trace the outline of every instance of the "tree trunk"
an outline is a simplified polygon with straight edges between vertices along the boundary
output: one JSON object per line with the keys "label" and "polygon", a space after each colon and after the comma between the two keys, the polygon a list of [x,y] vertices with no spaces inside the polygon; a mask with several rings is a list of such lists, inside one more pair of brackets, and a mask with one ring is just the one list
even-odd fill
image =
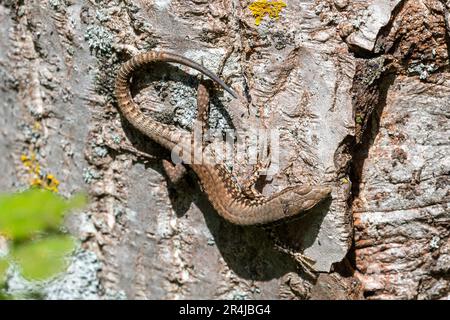
{"label": "tree trunk", "polygon": [[[20,161],[21,154],[36,153],[40,166],[60,180],[59,192],[65,196],[84,190],[91,196],[88,209],[68,219],[67,226],[82,242],[83,249],[76,252],[67,273],[50,283],[44,292],[47,298],[213,299],[355,299],[370,298],[433,299],[450,298],[449,189],[450,150],[449,141],[450,70],[449,65],[449,3],[442,0],[383,0],[355,1],[347,0],[285,1],[286,7],[279,6],[279,16],[266,14],[267,8],[276,9],[263,1],[211,0],[109,0],[4,0],[0,2],[0,65],[1,115],[0,166],[4,171],[0,186],[3,192],[27,187],[30,177]],[[192,173],[174,187],[163,172],[162,159],[170,159],[170,153],[140,134],[119,114],[114,94],[115,75],[120,65],[135,54],[151,50],[165,50],[188,57],[216,73],[239,94],[238,100],[210,85],[211,107],[209,126],[217,130],[271,129],[279,135],[279,169],[258,180],[257,188],[266,196],[294,184],[329,184],[333,189],[331,198],[309,212],[304,218],[279,224],[274,230],[283,242],[314,259],[319,276],[316,281],[297,268],[291,257],[276,251],[270,238],[258,227],[240,227],[223,220],[210,205]],[[194,70],[174,64],[156,63],[135,74],[131,85],[134,99],[149,117],[190,130],[196,117],[196,88],[200,79]],[[238,180],[243,183],[253,167],[243,160],[231,168]]]}

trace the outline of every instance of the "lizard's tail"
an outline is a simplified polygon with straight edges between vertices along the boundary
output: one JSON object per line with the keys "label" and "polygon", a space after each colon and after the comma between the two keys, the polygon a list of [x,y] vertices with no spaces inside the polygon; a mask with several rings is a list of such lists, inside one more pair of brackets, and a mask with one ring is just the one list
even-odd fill
{"label": "lizard's tail", "polygon": [[135,56],[123,64],[118,74],[116,84],[116,94],[124,91],[125,87],[128,88],[128,82],[131,75],[135,70],[144,65],[153,62],[173,62],[188,66],[198,71],[207,76],[216,82],[221,86],[235,98],[237,98],[237,94],[215,74],[201,65],[189,59],[177,54],[165,52],[150,51],[145,53],[139,54]]}
{"label": "lizard's tail", "polygon": [[174,62],[191,67],[206,75],[218,83],[233,96],[237,97],[235,92],[230,88],[216,75],[202,66],[184,57],[171,53],[151,51],[137,55],[126,62],[122,65],[116,77],[115,90],[119,108],[124,117],[135,127],[143,133],[158,143],[171,150],[175,145],[181,141],[190,141],[190,134],[175,127],[158,122],[149,117],[145,116],[140,109],[134,102],[130,92],[129,81],[134,71],[146,64],[159,61],[168,62]]}

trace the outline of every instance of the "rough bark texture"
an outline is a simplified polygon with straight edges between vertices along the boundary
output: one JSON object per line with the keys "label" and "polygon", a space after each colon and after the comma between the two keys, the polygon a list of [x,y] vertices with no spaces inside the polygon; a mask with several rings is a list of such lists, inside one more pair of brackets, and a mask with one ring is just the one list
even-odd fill
{"label": "rough bark texture", "polygon": [[[248,7],[254,1],[222,0],[114,0],[110,1],[92,0],[4,0],[0,2],[0,65],[1,115],[0,166],[3,170],[2,191],[25,188],[30,182],[19,155],[35,152],[41,166],[61,181],[60,193],[68,196],[79,190],[88,190],[91,202],[87,211],[69,220],[69,227],[82,241],[83,250],[75,254],[69,271],[46,288],[47,298],[135,298],[172,299],[194,298],[271,299],[450,298],[449,193],[449,111],[450,99],[449,36],[449,3],[444,0],[395,1],[391,0],[351,1],[344,0],[288,1],[277,20],[266,15],[259,26]],[[138,133],[118,114],[113,93],[114,76],[120,64],[135,53],[153,49],[172,51],[197,61],[219,74],[241,97],[235,100],[213,88],[210,125],[214,129],[244,129],[250,126],[277,129],[280,135],[280,172],[258,182],[266,196],[292,184],[329,183],[333,188],[332,199],[314,209],[303,219],[278,225],[276,231],[285,242],[315,259],[320,275],[316,282],[297,270],[290,257],[277,252],[269,238],[257,227],[242,228],[227,223],[214,212],[192,174],[176,187],[167,182],[160,160],[171,155]],[[196,72],[175,65],[155,64],[135,75],[132,87],[135,100],[149,116],[190,129],[196,114]],[[243,181],[252,167],[243,161],[232,170]],[[11,278],[9,285],[23,286],[19,279]]]}

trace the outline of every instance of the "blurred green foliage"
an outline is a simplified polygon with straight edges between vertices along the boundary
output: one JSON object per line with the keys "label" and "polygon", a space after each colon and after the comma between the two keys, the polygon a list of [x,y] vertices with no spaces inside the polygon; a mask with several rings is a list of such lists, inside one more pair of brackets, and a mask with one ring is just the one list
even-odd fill
{"label": "blurred green foliage", "polygon": [[27,279],[38,280],[44,280],[61,271],[66,267],[65,258],[73,249],[75,245],[74,239],[67,235],[51,235],[44,238],[30,242],[25,245],[21,244],[13,247],[10,253],[12,260],[21,266],[22,275]]}
{"label": "blurred green foliage", "polygon": [[8,267],[8,261],[5,259],[0,258],[0,283],[2,283],[5,279],[4,280],[4,275]]}
{"label": "blurred green foliage", "polygon": [[75,248],[75,240],[61,231],[64,216],[69,210],[80,209],[86,204],[86,195],[77,195],[68,200],[53,192],[43,189],[33,188],[23,192],[4,195],[0,195],[0,235],[6,238],[9,243],[9,251],[7,255],[0,258],[0,289],[4,284],[6,271],[12,262],[17,265],[21,271],[23,277],[29,280],[44,280],[66,269],[66,257]]}
{"label": "blurred green foliage", "polygon": [[64,217],[64,213],[70,209],[82,208],[85,203],[85,197],[81,195],[75,196],[70,200],[66,200],[57,194],[43,189],[33,188],[23,192],[10,195],[6,195],[0,196],[0,232],[5,236],[16,241],[21,241],[34,236],[37,232],[58,230]]}

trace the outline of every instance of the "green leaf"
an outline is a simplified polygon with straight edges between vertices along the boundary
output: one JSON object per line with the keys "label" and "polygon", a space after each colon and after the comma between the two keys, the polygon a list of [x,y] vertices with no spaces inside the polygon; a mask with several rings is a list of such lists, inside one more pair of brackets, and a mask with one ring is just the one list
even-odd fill
{"label": "green leaf", "polygon": [[9,264],[9,263],[6,258],[0,258],[0,288],[1,288],[3,283],[5,280],[6,272],[8,268]]}
{"label": "green leaf", "polygon": [[86,204],[86,197],[82,195],[74,196],[71,200],[67,201],[62,197],[50,191],[41,189],[34,188],[23,192],[10,195],[4,195],[0,196],[0,233],[16,241],[30,238],[36,233],[47,230],[55,230],[61,225],[65,211],[72,209],[81,208]]}
{"label": "green leaf", "polygon": [[22,271],[22,275],[29,280],[44,280],[57,274],[65,270],[67,266],[66,259],[67,255],[75,248],[75,242],[72,237],[65,235],[53,235],[34,241],[30,241],[14,245],[10,253],[12,260],[18,264]]}

